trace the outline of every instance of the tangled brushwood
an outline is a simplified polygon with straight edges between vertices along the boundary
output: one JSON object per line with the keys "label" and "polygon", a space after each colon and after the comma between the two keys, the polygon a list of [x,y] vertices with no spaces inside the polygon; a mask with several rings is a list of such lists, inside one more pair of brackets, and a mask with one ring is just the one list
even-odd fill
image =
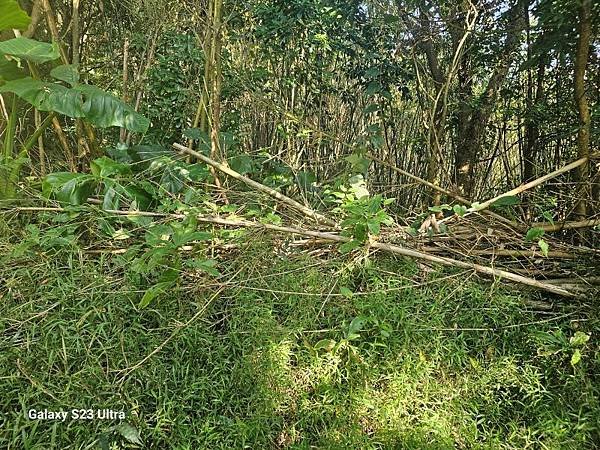
{"label": "tangled brushwood", "polygon": [[[184,231],[179,233],[170,228],[165,237],[158,236],[157,241],[161,245],[172,237],[174,242],[172,250],[192,249],[194,245],[214,246],[211,233],[198,231],[204,224],[212,227],[256,229],[289,236],[288,243],[295,248],[338,245],[341,253],[362,252],[385,252],[418,260],[424,269],[435,264],[471,270],[486,277],[516,283],[567,298],[584,298],[600,284],[600,268],[595,262],[600,252],[592,242],[598,239],[596,228],[600,220],[556,221],[550,217],[548,222],[528,223],[520,219],[515,209],[524,208],[518,196],[586,163],[588,158],[581,159],[533,181],[484,202],[472,202],[408,173],[411,178],[454,198],[455,203],[431,206],[421,213],[408,214],[405,219],[393,218],[386,210],[394,201],[370,194],[362,177],[355,177],[348,187],[341,186],[339,191],[330,192],[331,211],[317,211],[276,190],[239,173],[229,167],[183,145],[173,144],[181,158],[193,158],[228,177],[212,194],[221,205],[203,200],[202,204],[174,202],[168,212],[164,200],[160,213],[138,208],[135,197],[124,203],[127,208],[111,209],[107,199],[112,191],[126,193],[128,189],[110,177],[127,171],[125,167],[105,157],[93,163],[94,173],[100,174],[105,190],[103,199],[86,196],[94,191],[92,179],[83,174],[76,188],[71,177],[47,189],[48,198],[78,197],[79,206],[89,203],[103,215],[137,220],[143,218],[164,222],[185,222]],[[156,285],[146,293],[140,304],[144,306],[174,283],[177,276],[167,270],[159,279]],[[22,206],[8,209],[21,213],[70,211],[62,206]],[[91,245],[91,253],[124,252],[128,249]],[[181,171],[176,181],[182,184],[193,181]],[[266,206],[261,213],[248,207],[250,203]],[[264,197],[270,197],[269,203],[264,203]],[[287,217],[287,223],[283,223],[282,216]]]}

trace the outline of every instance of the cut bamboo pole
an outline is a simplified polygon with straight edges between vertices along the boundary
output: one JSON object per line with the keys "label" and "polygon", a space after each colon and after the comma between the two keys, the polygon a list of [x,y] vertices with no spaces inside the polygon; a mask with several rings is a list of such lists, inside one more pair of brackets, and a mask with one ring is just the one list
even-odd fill
{"label": "cut bamboo pole", "polygon": [[[441,193],[462,203],[470,207],[472,205],[471,201],[463,197],[458,194],[443,188],[437,185],[397,167],[396,166],[381,159],[371,154],[366,154],[365,156],[373,161],[381,164],[400,174],[405,176],[410,179]],[[497,220],[517,229],[522,228],[522,226],[502,216],[491,211],[486,211],[484,212]]]}
{"label": "cut bamboo pole", "polygon": [[474,212],[483,210],[491,206],[495,202],[504,197],[517,195],[525,191],[538,186],[562,174],[570,171],[587,163],[589,158],[585,157],[577,160],[561,168],[534,180],[495,197],[477,205],[476,207],[472,207],[468,212]]}
{"label": "cut bamboo pole", "polygon": [[[504,257],[512,257],[541,258],[545,256],[538,250],[522,250],[500,249],[491,249],[487,250],[473,249],[473,250],[464,250],[464,256],[481,256]],[[565,259],[575,259],[578,257],[576,254],[562,251],[549,251],[547,256],[548,258]],[[455,250],[451,248],[439,247],[424,247],[423,250],[427,253],[441,253]]]}
{"label": "cut bamboo pole", "polygon": [[[431,255],[415,250],[377,242],[372,242],[370,247],[414,259],[437,263],[445,266],[469,269],[481,274],[496,278],[504,279],[569,298],[576,298],[575,294],[559,287],[503,270],[448,258]],[[317,238],[340,243],[351,242],[351,238],[334,233],[308,230],[298,228],[281,226],[245,220],[238,220],[226,219],[215,216],[204,216],[200,215],[196,217],[198,222],[214,224],[225,226],[264,229],[279,232]],[[102,210],[107,213],[126,216],[130,215],[182,219],[187,216],[183,214],[168,214],[138,211]],[[15,211],[62,211],[62,208],[43,208],[22,207],[11,209]]]}
{"label": "cut bamboo pole", "polygon": [[322,215],[273,189],[242,175],[223,164],[219,163],[208,157],[200,153],[190,149],[178,143],[174,143],[173,147],[183,153],[193,156],[214,168],[233,178],[241,181],[253,188],[265,193],[270,196],[296,209],[305,215],[321,223],[336,227],[337,225],[334,221]]}
{"label": "cut bamboo pole", "polygon": [[596,219],[594,220],[587,220],[571,222],[558,222],[553,224],[549,223],[534,223],[530,226],[542,229],[546,232],[553,232],[571,229],[586,228],[595,226],[600,225],[600,219]]}

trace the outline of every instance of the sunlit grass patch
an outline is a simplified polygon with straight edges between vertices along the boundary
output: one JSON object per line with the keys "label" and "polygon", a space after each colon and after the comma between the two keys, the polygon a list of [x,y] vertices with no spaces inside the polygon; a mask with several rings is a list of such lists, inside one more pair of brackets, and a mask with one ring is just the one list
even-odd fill
{"label": "sunlit grass patch", "polygon": [[[410,449],[593,448],[599,437],[599,355],[596,335],[598,315],[569,308],[543,313],[527,309],[521,296],[497,284],[490,286],[463,272],[423,273],[410,261],[382,258],[359,261],[349,268],[341,258],[317,259],[301,255],[273,256],[268,243],[257,242],[243,258],[219,261],[221,271],[238,277],[209,305],[211,288],[189,282],[142,310],[137,305],[142,292],[112,259],[65,249],[55,252],[12,254],[17,242],[5,239],[1,265],[0,344],[0,447],[5,448],[85,448],[111,429],[113,422],[34,422],[24,417],[28,407],[66,409],[73,407],[121,408],[128,412],[127,422],[139,430],[147,448],[405,448]],[[135,365],[166,341],[173,332],[206,305],[204,316],[180,330],[164,347],[122,380],[122,370]],[[126,448],[125,439],[114,433],[108,435],[115,448]],[[592,337],[575,347],[570,342],[577,331]],[[574,366],[571,361],[576,348],[582,359]]]}

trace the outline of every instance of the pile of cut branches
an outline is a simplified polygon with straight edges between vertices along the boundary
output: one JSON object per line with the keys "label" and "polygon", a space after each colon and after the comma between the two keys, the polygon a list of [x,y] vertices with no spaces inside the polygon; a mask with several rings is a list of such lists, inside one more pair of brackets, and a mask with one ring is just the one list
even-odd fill
{"label": "pile of cut branches", "polygon": [[[600,220],[559,223],[527,224],[509,219],[487,209],[578,167],[587,162],[587,158],[582,158],[553,172],[482,203],[475,204],[411,174],[412,178],[453,197],[466,206],[455,209],[456,213],[438,221],[435,214],[431,214],[415,235],[406,227],[390,227],[382,229],[377,239],[371,239],[365,244],[371,249],[393,253],[429,263],[472,269],[477,273],[518,283],[566,297],[576,297],[600,284],[600,269],[594,262],[600,251],[581,245],[575,246],[550,233],[570,229],[588,228],[600,224]],[[195,157],[216,169],[280,201],[323,227],[318,230],[304,226],[290,227],[243,220],[232,220],[214,217],[203,217],[198,220],[226,226],[236,226],[258,228],[310,238],[321,243],[345,243],[353,240],[339,231],[339,226],[335,221],[280,193],[237,173],[230,168],[184,146],[174,143],[174,148],[183,154]]]}
{"label": "pile of cut branches", "polygon": [[[271,196],[283,208],[289,208],[288,225],[252,220],[236,214],[225,215],[205,214],[196,210],[173,213],[133,210],[101,210],[111,215],[151,217],[167,221],[183,220],[193,214],[197,223],[226,228],[245,228],[289,235],[296,244],[305,244],[329,246],[336,244],[369,252],[380,251],[414,259],[426,265],[440,265],[470,270],[487,277],[515,283],[568,298],[584,297],[588,292],[600,285],[600,267],[595,263],[600,251],[590,246],[569,244],[561,235],[566,230],[585,230],[600,224],[600,220],[591,219],[574,222],[528,224],[490,210],[490,206],[506,204],[517,195],[579,166],[588,160],[583,158],[538,179],[482,203],[474,203],[410,174],[412,179],[455,199],[457,203],[452,207],[446,205],[433,207],[422,215],[419,227],[395,224],[379,227],[386,221],[365,227],[368,237],[360,242],[343,227],[344,223],[315,210],[269,187],[257,182],[206,156],[180,144],[173,144],[174,148],[184,157],[193,157],[233,179],[243,183],[254,192]],[[10,208],[18,212],[62,212],[64,208],[43,206]],[[248,190],[241,192],[230,191],[230,195],[248,198]],[[444,209],[451,213],[446,218],[441,217]],[[126,249],[108,249],[115,253]],[[93,203],[102,203],[96,199],[88,199]]]}

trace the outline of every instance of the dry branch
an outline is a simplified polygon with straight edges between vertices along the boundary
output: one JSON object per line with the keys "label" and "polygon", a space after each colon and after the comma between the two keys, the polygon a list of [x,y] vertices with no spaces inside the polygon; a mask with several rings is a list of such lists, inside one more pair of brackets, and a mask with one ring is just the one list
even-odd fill
{"label": "dry branch", "polygon": [[[545,256],[538,250],[522,250],[500,249],[493,249],[485,250],[473,249],[465,252],[465,256],[469,256],[473,255],[478,256],[505,257],[520,257],[541,258]],[[548,258],[565,259],[577,259],[577,254],[561,251],[549,251],[547,255]],[[440,253],[451,249],[440,247],[426,247],[422,249],[428,253]]]}
{"label": "dry branch", "polygon": [[202,154],[180,144],[174,143],[173,147],[183,153],[193,156],[214,168],[233,178],[241,181],[253,188],[265,193],[274,198],[296,209],[305,215],[321,223],[336,227],[336,223],[322,215],[277,191],[240,174],[227,166],[221,164]]}
{"label": "dry branch", "polygon": [[[424,179],[414,175],[387,162],[371,154],[366,154],[366,157],[385,166],[398,173],[408,178],[432,189],[458,201],[470,207],[472,202],[456,193],[441,187]],[[515,228],[520,228],[520,225],[502,216],[491,211],[485,211],[483,212],[493,217],[497,220]]]}
{"label": "dry branch", "polygon": [[495,202],[504,197],[517,195],[525,191],[538,186],[562,174],[570,171],[587,163],[589,158],[585,157],[577,160],[561,168],[534,180],[495,197],[479,204],[476,208],[471,208],[468,212],[472,212],[481,211],[491,206]]}
{"label": "dry branch", "polygon": [[587,220],[571,222],[551,223],[533,223],[532,226],[538,228],[542,229],[546,232],[553,232],[571,229],[575,229],[592,227],[600,225],[600,219],[596,219],[594,220]]}
{"label": "dry branch", "polygon": [[[449,258],[432,255],[415,250],[385,243],[373,242],[369,247],[414,259],[436,263],[446,266],[463,268],[473,270],[478,273],[515,282],[566,297],[573,298],[577,296],[571,292],[556,286],[503,270]],[[299,228],[281,226],[245,220],[239,220],[225,219],[220,217],[199,215],[196,219],[200,222],[228,226],[261,229],[316,238],[341,243],[348,242],[353,239],[335,233],[307,230]],[[185,214],[171,214],[136,211],[102,210],[107,213],[126,216],[130,215],[179,219],[186,218]],[[62,208],[45,208],[17,207],[12,210],[19,211],[62,211]]]}

